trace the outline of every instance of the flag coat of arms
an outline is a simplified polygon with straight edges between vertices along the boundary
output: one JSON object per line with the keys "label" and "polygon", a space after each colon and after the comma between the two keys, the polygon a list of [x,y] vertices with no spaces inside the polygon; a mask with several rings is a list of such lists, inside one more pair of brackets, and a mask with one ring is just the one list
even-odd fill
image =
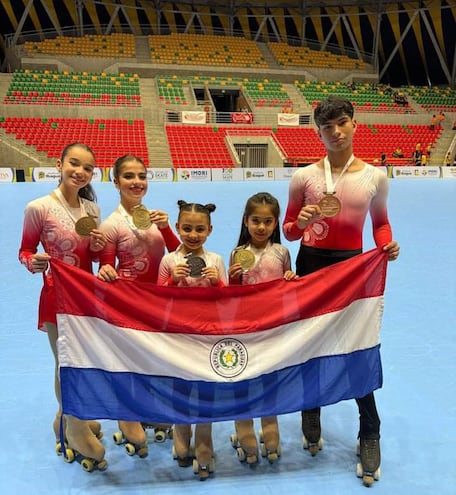
{"label": "flag coat of arms", "polygon": [[386,274],[387,256],[380,249],[372,250],[294,281],[279,280],[255,285],[206,288],[194,287],[165,287],[119,279],[111,283],[100,281],[93,275],[56,260],[51,262],[57,299],[58,347],[63,412],[84,419],[118,419],[147,422],[183,423],[210,422],[275,415],[313,408],[363,396],[381,386],[380,332]]}

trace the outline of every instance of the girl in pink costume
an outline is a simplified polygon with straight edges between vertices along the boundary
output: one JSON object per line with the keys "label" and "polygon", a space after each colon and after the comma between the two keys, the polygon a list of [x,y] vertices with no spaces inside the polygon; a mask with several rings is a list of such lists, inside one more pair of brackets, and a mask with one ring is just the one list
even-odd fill
{"label": "girl in pink costume", "polygon": [[[220,255],[206,250],[203,245],[212,231],[210,214],[216,209],[214,204],[203,205],[192,203],[191,204],[178,200],[179,212],[176,229],[181,239],[182,243],[176,251],[165,255],[161,262],[158,280],[158,285],[167,285],[209,287],[217,286],[221,287],[226,285],[226,274],[223,260]],[[196,424],[195,431],[195,460],[190,445],[192,432],[191,425],[175,425],[174,434],[173,456],[181,467],[189,466],[193,461],[193,471],[204,481],[215,469],[212,439],[212,423]]]}
{"label": "girl in pink costume", "polygon": [[[56,165],[61,174],[61,179],[57,188],[50,194],[32,201],[26,206],[21,244],[19,252],[19,260],[31,273],[42,273],[44,284],[40,295],[38,329],[47,332],[55,363],[55,392],[59,407],[53,424],[57,442],[57,448],[60,452],[59,435],[59,428],[61,416],[61,401],[58,371],[57,339],[58,335],[56,318],[55,297],[52,275],[49,265],[49,259],[57,259],[90,272],[99,252],[105,245],[105,237],[98,228],[100,221],[100,211],[95,202],[96,196],[90,184],[95,166],[95,157],[90,148],[83,144],[75,143],[66,147]],[[69,415],[65,415],[65,436],[69,446],[83,456],[95,460],[99,469],[105,468],[107,464],[104,460],[105,449],[97,437],[101,436],[100,425],[94,421],[83,421]],[[45,252],[37,253],[40,243]]]}
{"label": "girl in pink costume", "polygon": [[[280,208],[277,199],[267,192],[262,192],[254,195],[247,200],[243,216],[241,230],[237,248],[232,251],[230,258],[230,264],[228,272],[230,284],[255,284],[283,278],[291,281],[297,277],[291,270],[290,254],[287,248],[280,244],[280,228],[279,224]],[[236,448],[239,459],[250,465],[258,463],[258,445],[254,430],[254,424],[253,419],[235,421],[236,434],[231,435],[231,444]],[[277,416],[261,417],[261,429],[260,433],[261,453],[271,463],[275,462],[281,454]]]}
{"label": "girl in pink costume", "polygon": [[[165,246],[171,251],[177,248],[180,243],[169,226],[166,212],[159,210],[142,210],[146,217],[141,220],[139,227],[135,225],[135,211],[141,206],[148,189],[147,171],[144,163],[140,158],[130,155],[124,155],[116,160],[113,169],[114,183],[120,194],[120,203],[116,210],[104,221],[100,227],[106,238],[106,244],[100,255],[100,268],[97,277],[108,282],[115,281],[118,277],[130,280],[157,283],[159,263],[164,254]],[[146,433],[142,424],[137,422],[119,420],[120,433],[114,434],[114,439],[117,444],[125,443],[128,454],[136,453],[141,457],[146,457],[148,453]],[[171,425],[161,425],[159,432],[165,431],[170,433]],[[159,436],[162,442],[167,436]]]}

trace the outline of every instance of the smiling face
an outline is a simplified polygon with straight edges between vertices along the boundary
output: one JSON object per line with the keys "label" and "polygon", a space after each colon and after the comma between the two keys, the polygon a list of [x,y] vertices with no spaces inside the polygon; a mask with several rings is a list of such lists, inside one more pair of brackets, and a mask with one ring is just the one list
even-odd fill
{"label": "smiling face", "polygon": [[212,231],[212,226],[210,223],[209,217],[206,213],[191,211],[181,211],[176,226],[176,230],[184,246],[185,253],[192,253],[195,255],[201,255],[203,251],[203,246],[207,238]]}
{"label": "smiling face", "polygon": [[244,224],[250,235],[250,242],[254,247],[259,248],[265,247],[272,235],[277,225],[277,219],[272,210],[271,205],[267,204],[261,204],[254,207],[254,208],[248,216],[244,217]]}
{"label": "smiling face", "polygon": [[57,168],[61,173],[61,182],[59,187],[65,192],[73,193],[78,191],[91,182],[95,165],[95,159],[93,153],[84,147],[85,146],[75,145],[68,148],[62,158],[57,161]]}
{"label": "smiling face", "polygon": [[115,185],[119,190],[122,204],[127,211],[131,212],[132,208],[140,204],[148,189],[147,175],[145,166],[140,161],[133,159],[124,161],[119,167],[118,175],[114,180]]}

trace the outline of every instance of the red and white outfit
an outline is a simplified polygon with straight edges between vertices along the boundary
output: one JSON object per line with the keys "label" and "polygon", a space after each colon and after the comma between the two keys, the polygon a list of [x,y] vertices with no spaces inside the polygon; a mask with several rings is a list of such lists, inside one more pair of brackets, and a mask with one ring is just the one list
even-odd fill
{"label": "red and white outfit", "polygon": [[[158,279],[158,285],[175,285],[184,287],[186,286],[209,287],[212,285],[210,280],[204,277],[186,277],[175,284],[172,279],[172,270],[177,265],[184,264],[187,262],[186,253],[183,252],[183,245],[180,245],[177,250],[164,256],[160,263]],[[208,251],[203,248],[203,253],[199,257],[203,259],[207,267],[216,267],[219,275],[219,281],[218,286],[225,286],[227,283],[226,272],[224,262],[221,256],[215,253]]]}
{"label": "red and white outfit", "polygon": [[[230,284],[237,284],[248,285],[280,279],[282,279],[286,271],[291,270],[291,261],[290,254],[287,248],[280,244],[268,242],[265,248],[258,249],[250,245],[243,247],[252,252],[255,256],[255,264],[247,271],[243,273],[241,279],[234,279],[230,280]],[[235,250],[233,250],[230,259],[230,265],[234,263],[234,256]]]}
{"label": "red and white outfit", "polygon": [[146,230],[138,229],[134,224],[132,218],[120,204],[117,209],[103,222],[100,228],[106,236],[107,243],[100,255],[100,266],[108,264],[114,267],[121,278],[156,283],[160,261],[163,257],[166,246],[170,251],[177,248],[180,243],[169,226],[160,230],[154,223]]}
{"label": "red and white outfit", "polygon": [[[97,204],[84,198],[80,198],[80,208],[69,208],[60,201],[55,193],[34,200],[27,204],[24,217],[22,239],[19,251],[19,259],[33,274],[32,261],[33,255],[37,252],[40,243],[45,252],[54,258],[92,273],[92,262],[98,257],[98,253],[91,253],[90,248],[90,238],[80,236],[75,230],[75,222],[80,218],[88,215],[93,216],[98,225],[100,220],[100,210]],[[44,323],[51,323],[56,324],[55,295],[51,271],[49,270],[43,274],[44,284],[40,295],[38,325],[39,330],[45,330]]]}
{"label": "red and white outfit", "polygon": [[367,213],[371,215],[374,239],[377,246],[383,246],[392,240],[391,228],[388,220],[386,202],[388,191],[388,178],[383,171],[366,163],[361,170],[344,174],[337,182],[335,194],[343,206],[339,214],[330,218],[322,218],[312,223],[302,230],[297,227],[297,217],[302,207],[306,205],[317,205],[327,189],[324,170],[315,163],[297,170],[290,181],[288,206],[283,223],[283,231],[286,238],[291,241],[301,239],[302,245],[321,249],[340,250],[355,250],[362,249],[362,241],[363,229]]}

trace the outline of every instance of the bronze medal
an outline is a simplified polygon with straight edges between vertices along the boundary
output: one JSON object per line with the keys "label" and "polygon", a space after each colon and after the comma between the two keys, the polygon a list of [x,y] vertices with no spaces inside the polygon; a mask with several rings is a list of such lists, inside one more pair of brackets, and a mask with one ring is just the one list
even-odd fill
{"label": "bronze medal", "polygon": [[205,263],[204,259],[198,256],[188,256],[186,259],[188,265],[190,269],[190,276],[195,278],[203,276],[202,275],[202,269],[206,267],[206,263]]}
{"label": "bronze medal", "polygon": [[242,269],[245,271],[249,270],[255,263],[255,256],[252,252],[252,251],[245,249],[237,249],[234,253],[234,262],[240,264]]}
{"label": "bronze medal", "polygon": [[143,205],[139,205],[133,209],[132,216],[133,222],[136,227],[141,230],[147,230],[152,224],[150,217],[150,213],[148,209]]}
{"label": "bronze medal", "polygon": [[339,199],[332,193],[327,193],[319,200],[318,205],[321,211],[321,215],[324,217],[333,217],[339,214],[341,210],[341,203]]}
{"label": "bronze medal", "polygon": [[89,215],[87,216],[81,217],[80,219],[76,221],[75,225],[75,229],[78,234],[82,237],[85,237],[89,236],[91,231],[97,228],[97,224],[95,220],[96,217],[94,217]]}

